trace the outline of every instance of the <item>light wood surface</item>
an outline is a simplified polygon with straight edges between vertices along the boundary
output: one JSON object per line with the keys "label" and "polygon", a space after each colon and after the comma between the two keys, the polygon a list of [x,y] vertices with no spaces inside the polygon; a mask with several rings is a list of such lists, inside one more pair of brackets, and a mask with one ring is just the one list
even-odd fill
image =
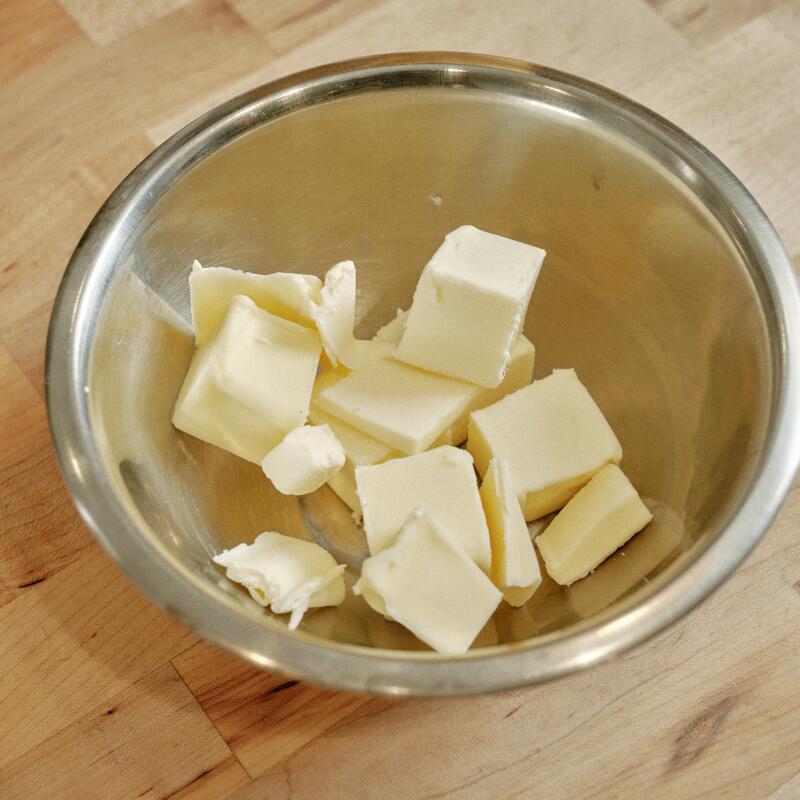
{"label": "light wood surface", "polygon": [[796,263],[800,263],[800,15],[799,0],[433,0],[1,0],[0,5],[0,651],[0,798],[138,798],[469,798],[743,798],[800,799],[800,493],[798,484],[770,532],[744,566],[708,602],[662,635],[621,659],[550,685],[481,698],[402,702],[331,692],[257,670],[199,640],[150,604],[99,548],[79,519],[61,482],[50,445],[43,402],[43,353],[50,305],[70,253],[101,201],[139,160],[183,122],[246,87],[318,63],[382,51],[430,49],[475,50],[526,59],[581,74],[639,99],[694,134],[739,175],[770,214]]}

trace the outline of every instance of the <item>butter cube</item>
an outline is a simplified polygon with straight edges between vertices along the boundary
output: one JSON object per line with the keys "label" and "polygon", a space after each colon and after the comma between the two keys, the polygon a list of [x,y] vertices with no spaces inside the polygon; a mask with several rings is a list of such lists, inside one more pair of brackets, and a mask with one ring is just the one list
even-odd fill
{"label": "butter cube", "polygon": [[358,496],[362,507],[366,536],[370,554],[375,555],[391,545],[403,524],[415,509],[424,508],[444,531],[450,536],[484,572],[489,573],[491,566],[491,555],[489,534],[482,508],[471,456],[465,451],[449,446],[443,446],[418,455],[394,459],[372,466],[360,466],[355,469]]}
{"label": "butter cube", "polygon": [[[328,485],[357,515],[361,515],[361,508],[356,491],[355,472],[356,466],[375,465],[404,454],[339,419],[322,411],[312,398],[308,419],[315,425],[328,425],[343,447],[346,457],[343,467],[328,480]],[[311,397],[316,398],[323,390],[337,383],[345,377],[348,371],[340,368],[335,370],[330,369],[318,374]]]}
{"label": "butter cube", "polygon": [[417,367],[490,388],[498,386],[503,379],[513,346],[524,320],[531,294],[545,255],[544,250],[469,226],[462,226],[449,234],[423,271],[418,283],[402,337],[395,358]]}
{"label": "butter cube", "polygon": [[559,584],[568,585],[584,577],[652,520],[652,515],[624,473],[615,464],[609,464],[597,473],[566,505],[535,542],[544,560],[548,574]]}
{"label": "butter cube", "polygon": [[675,554],[683,542],[685,530],[683,517],[671,507],[652,498],[642,498],[645,504],[653,515],[653,519],[640,534],[635,536],[612,556],[608,558],[585,580],[579,580],[568,587],[567,594],[570,605],[581,618],[588,618],[609,606],[636,586],[647,580],[649,575],[670,556]]}
{"label": "butter cube", "polygon": [[299,427],[290,432],[278,445],[265,456],[261,463],[262,470],[280,492],[287,495],[303,495],[313,492],[329,480],[341,469],[345,462],[345,452],[341,444],[328,425],[320,425]]}
{"label": "butter cube", "polygon": [[450,430],[451,444],[460,445],[468,439],[468,422],[472,412],[494,404],[507,395],[527,386],[532,382],[535,358],[535,349],[532,343],[521,333],[512,347],[511,358],[507,367],[505,376],[499,386],[492,389],[481,387],[475,392],[472,399],[462,411]]}
{"label": "butter cube", "polygon": [[312,312],[313,305],[323,284],[317,276],[286,273],[263,275],[219,267],[204,268],[198,261],[194,261],[189,280],[192,316],[196,345],[201,346],[211,341],[219,329],[232,298],[236,295],[248,296],[259,307],[274,314],[307,327],[314,327]]}
{"label": "butter cube", "polygon": [[491,566],[491,580],[501,591],[506,602],[513,606],[522,606],[529,600],[543,580],[531,538],[512,484],[508,462],[502,459],[492,459],[481,487],[480,494],[490,533],[492,559]]}
{"label": "butter cube", "polygon": [[346,565],[338,565],[330,554],[316,543],[297,539],[274,532],[263,532],[251,545],[241,544],[214,557],[214,562],[226,568],[226,578],[244,586],[256,602],[278,614],[291,613],[289,628],[296,629],[308,608],[340,605],[345,598],[345,584],[342,575]]}
{"label": "butter cube", "polygon": [[[319,410],[312,401],[309,418],[315,425],[325,424],[329,426],[344,448],[346,459],[342,468],[326,481],[330,487],[356,515],[361,516],[362,512],[356,489],[355,472],[356,466],[367,466],[382,463],[390,459],[402,457],[404,454],[338,419]],[[442,436],[433,446],[451,443],[446,436]]]}
{"label": "butter cube", "polygon": [[485,475],[492,457],[508,460],[514,487],[526,519],[532,520],[559,509],[606,464],[620,462],[622,455],[620,444],[602,413],[573,370],[554,370],[551,375],[509,395],[493,405],[473,413],[469,420],[468,448],[481,475]]}
{"label": "butter cube", "polygon": [[[363,367],[380,359],[389,357],[395,350],[396,344],[384,338],[376,337],[370,340],[355,339],[354,330],[356,306],[356,270],[352,261],[345,261],[336,265],[327,272],[318,302],[313,306],[312,313],[320,334],[325,353],[333,366],[337,367],[340,363],[351,369]],[[392,328],[388,335],[393,336]]]}
{"label": "butter cube", "polygon": [[332,416],[325,414],[312,404],[309,417],[316,425],[325,424],[329,426],[342,445],[345,453],[345,462],[342,469],[329,478],[328,483],[333,491],[357,514],[361,514],[361,507],[356,493],[355,470],[357,466],[380,464],[392,458],[401,457],[403,454]]}
{"label": "butter cube", "polygon": [[404,626],[422,641],[442,654],[455,655],[465,653],[498,606],[501,594],[461,547],[454,543],[452,530],[445,533],[432,514],[419,510],[410,515],[392,546],[364,561],[360,578],[354,587],[354,593],[361,594],[373,609]]}
{"label": "butter cube", "polygon": [[315,401],[319,408],[406,454],[414,454],[425,450],[456,421],[462,409],[468,405],[476,390],[468,384],[420,370],[390,359],[376,362],[353,372],[335,385],[323,391]]}
{"label": "butter cube", "polygon": [[314,331],[262,310],[250,299],[240,295],[233,298],[217,335],[212,341],[196,350],[175,405],[172,421],[176,428],[257,464],[290,431],[304,424],[307,416],[313,383],[320,355],[320,343]]}
{"label": "butter cube", "polygon": [[458,444],[466,440],[469,415],[473,410],[492,403],[504,395],[525,385],[531,380],[534,358],[534,347],[521,335],[512,349],[512,359],[503,382],[493,390],[415,368],[392,359],[379,361],[357,370],[319,394],[316,404],[321,410],[342,420],[405,454],[416,454],[429,448],[443,437],[452,444]]}

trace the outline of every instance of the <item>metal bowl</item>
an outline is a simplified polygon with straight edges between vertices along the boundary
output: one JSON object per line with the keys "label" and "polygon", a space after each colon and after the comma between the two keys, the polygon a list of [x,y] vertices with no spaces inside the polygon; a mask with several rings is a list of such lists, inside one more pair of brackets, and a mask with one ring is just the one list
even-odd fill
{"label": "metal bowl", "polygon": [[[259,88],[216,108],[175,135],[135,169],[103,206],[75,251],[57,297],[48,338],[47,397],[52,432],[65,479],[87,524],[117,563],[159,605],[202,636],[259,665],[339,688],[401,694],[442,694],[496,690],[547,680],[622,652],[666,627],[711,593],[745,557],[766,530],[788,491],[800,458],[800,301],[791,263],[770,222],[741,184],[704,148],[655,114],[612,92],[572,76],[519,62],[462,54],[429,53],[382,56],[319,68]],[[537,346],[537,376],[557,367],[576,367],[624,445],[623,467],[655,511],[655,522],[591,576],[566,590],[548,580],[523,609],[500,609],[465,657],[441,658],[351,595],[341,608],[312,611],[295,633],[226,583],[209,556],[269,529],[320,541],[347,564],[351,584],[365,550],[363,534],[328,487],[302,499],[278,496],[257,467],[177,432],[170,426],[170,411],[192,353],[187,276],[192,260],[267,273],[280,270],[321,274],[336,261],[349,258],[359,266],[360,331],[367,335],[410,301],[419,272],[446,232],[466,223],[541,246],[549,251],[524,329]]]}

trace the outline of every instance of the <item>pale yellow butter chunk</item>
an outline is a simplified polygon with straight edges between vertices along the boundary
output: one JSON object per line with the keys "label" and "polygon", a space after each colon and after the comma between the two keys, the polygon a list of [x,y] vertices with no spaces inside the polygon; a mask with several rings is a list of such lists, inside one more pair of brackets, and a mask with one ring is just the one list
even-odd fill
{"label": "pale yellow butter chunk", "polygon": [[334,476],[344,465],[346,456],[343,447],[329,426],[324,424],[311,426],[305,425],[293,430],[272,450],[261,461],[262,470],[280,492],[287,495],[303,495],[315,491]]}
{"label": "pale yellow butter chunk", "polygon": [[580,617],[587,618],[607,607],[643,581],[647,581],[649,575],[671,555],[679,549],[685,535],[684,518],[670,507],[652,498],[644,497],[643,501],[653,515],[653,519],[645,528],[599,566],[587,580],[580,580],[570,586],[567,594],[571,606]]}
{"label": "pale yellow butter chunk", "polygon": [[176,428],[255,463],[259,463],[290,431],[305,423],[321,350],[318,338],[313,331],[260,309],[248,297],[236,296],[231,301],[217,336],[210,342],[196,350],[175,405],[172,421]]}
{"label": "pale yellow butter chunk", "polygon": [[421,370],[392,359],[378,361],[352,373],[320,392],[316,402],[317,407],[406,454],[420,453],[443,440],[458,445],[466,439],[468,421],[470,413],[527,384],[531,379],[535,354],[533,346],[524,336],[520,336],[512,349],[512,358],[500,387],[490,389]]}
{"label": "pale yellow butter chunk", "polygon": [[[356,491],[355,474],[355,467],[378,464],[391,458],[402,457],[402,453],[339,419],[322,411],[313,398],[308,419],[315,425],[328,425],[344,449],[346,457],[343,467],[328,480],[328,486],[357,514],[361,514],[361,508]],[[312,397],[316,398],[320,392],[342,380],[349,372],[345,369],[326,370],[318,375],[314,385]]]}
{"label": "pale yellow butter chunk", "polygon": [[405,325],[408,314],[408,310],[397,309],[395,317],[379,329],[375,335],[374,339],[392,344],[396,346],[402,337],[405,327]]}
{"label": "pale yellow butter chunk", "polygon": [[327,481],[330,487],[354,512],[361,513],[361,507],[356,493],[355,468],[359,466],[379,464],[392,458],[401,457],[403,454],[340,420],[321,411],[313,403],[310,412],[310,420],[316,425],[324,424],[329,426],[343,447],[346,459],[342,468]]}
{"label": "pale yellow butter chunk", "polygon": [[502,459],[492,459],[480,490],[480,494],[489,529],[492,555],[491,580],[501,591],[506,602],[513,606],[523,606],[543,581],[532,541],[512,484],[508,462]]}
{"label": "pale yellow butter chunk", "polygon": [[423,271],[418,283],[402,337],[397,348],[396,358],[419,368],[491,388],[498,386],[504,377],[514,343],[523,323],[533,288],[545,256],[545,250],[466,225],[450,232]]}
{"label": "pale yellow butter chunk", "polygon": [[531,383],[533,376],[535,356],[535,349],[533,345],[524,335],[520,334],[514,344],[511,351],[511,358],[507,366],[505,376],[499,386],[492,388],[478,387],[478,390],[452,426],[450,432],[450,444],[459,445],[466,441],[468,437],[468,422],[472,412],[492,405],[507,395],[527,386]]}
{"label": "pale yellow butter chunk", "polygon": [[[395,351],[396,343],[386,339],[385,330],[382,338],[376,337],[370,340],[357,339],[354,334],[356,303],[356,269],[352,261],[345,261],[336,265],[326,273],[323,287],[319,294],[318,302],[312,306],[312,313],[318,329],[326,355],[335,368],[340,364],[351,369],[363,367],[380,359],[389,357]],[[389,336],[394,335],[390,329]]]}
{"label": "pale yellow butter chunk", "polygon": [[536,540],[536,544],[543,558],[548,574],[559,584],[568,585],[587,575],[652,520],[652,515],[624,473],[615,464],[609,464],[597,473],[566,505]]}
{"label": "pale yellow butter chunk", "polygon": [[370,552],[373,556],[392,544],[404,522],[416,508],[425,508],[441,527],[487,575],[492,567],[489,534],[481,503],[471,456],[465,451],[449,446],[443,446],[417,455],[389,460],[375,466],[358,466],[355,471],[357,488],[363,514],[364,527]]}
{"label": "pale yellow butter chunk", "polygon": [[469,423],[468,446],[480,475],[485,475],[491,459],[497,457],[508,461],[514,488],[527,520],[535,519],[559,509],[606,464],[619,462],[623,456],[620,444],[602,413],[573,370],[556,370],[549,376],[511,394],[491,406],[472,413]]}
{"label": "pale yellow butter chunk", "polygon": [[194,261],[189,280],[192,315],[196,345],[201,346],[209,342],[218,331],[232,298],[236,295],[248,296],[259,307],[274,314],[307,327],[314,327],[312,308],[323,284],[317,276],[286,273],[276,273],[264,275],[220,267],[203,267],[198,261]]}
{"label": "pale yellow butter chunk", "polygon": [[214,557],[214,562],[226,568],[226,578],[244,586],[256,602],[278,614],[291,613],[289,628],[296,628],[309,608],[340,605],[345,598],[345,583],[342,575],[346,566],[337,564],[331,555],[319,545],[274,532],[263,532],[251,545],[241,544]]}
{"label": "pale yellow butter chunk", "polygon": [[[356,466],[365,466],[379,464],[391,459],[402,457],[404,454],[338,419],[321,411],[312,403],[308,418],[316,425],[327,424],[332,430],[344,448],[346,459],[343,467],[329,478],[327,482],[330,487],[344,503],[359,516],[362,512],[356,489],[355,470]],[[442,436],[433,446],[439,446],[450,443],[446,436]]]}
{"label": "pale yellow butter chunk", "polygon": [[473,389],[467,384],[420,370],[390,359],[376,362],[353,372],[335,385],[321,392],[316,401],[318,407],[406,454],[420,453],[430,447],[437,438],[454,423],[473,395]]}
{"label": "pale yellow butter chunk", "polygon": [[354,587],[354,593],[362,595],[373,609],[399,623],[428,645],[443,654],[456,655],[466,652],[498,606],[502,595],[463,549],[455,543],[456,531],[446,531],[428,511],[418,510],[410,515],[390,547],[364,561],[360,578]]}

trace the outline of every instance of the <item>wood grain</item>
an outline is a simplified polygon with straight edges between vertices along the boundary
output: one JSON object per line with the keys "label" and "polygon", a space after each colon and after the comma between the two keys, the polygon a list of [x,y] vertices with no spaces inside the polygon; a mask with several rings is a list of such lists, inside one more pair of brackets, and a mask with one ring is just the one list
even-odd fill
{"label": "wood grain", "polygon": [[677,29],[694,43],[702,45],[725,36],[751,20],[762,15],[772,7],[777,7],[783,0],[728,0],[722,3],[705,0],[651,0],[653,6],[661,14]]}
{"label": "wood grain", "polygon": [[[498,0],[490,5],[492,24],[487,24],[488,7],[469,0],[442,0],[432,3],[385,0],[385,2],[227,85],[221,86],[148,130],[153,141],[158,144],[189,121],[226,98],[280,76],[316,65],[387,51],[438,50],[471,50],[550,64],[627,91],[646,75],[687,55],[691,50],[683,37],[644,3],[627,0],[586,0],[580,3],[547,1],[528,4],[519,0]],[[625,58],[618,57],[624,38]]]}
{"label": "wood grain", "polygon": [[[139,681],[100,704],[93,704],[79,719],[45,740],[30,752],[0,769],[0,783],[8,800],[25,800],[48,793],[59,798],[81,800],[90,797],[121,797],[162,798],[192,784],[231,759],[230,750],[198,705],[195,699],[170,664],[164,664]],[[26,769],[30,759],[39,769]]]}
{"label": "wood grain", "polygon": [[4,33],[0,39],[0,84],[4,83],[38,62],[50,51],[78,32],[78,27],[72,18],[58,6],[57,0],[30,0],[24,3],[14,3],[6,2],[0,4],[0,29]]}
{"label": "wood grain", "polygon": [[369,8],[378,4],[376,0],[274,0],[266,4],[260,0],[229,0],[232,6],[248,24],[254,28],[268,43],[275,53],[283,53],[323,32],[331,30]]}
{"label": "wood grain", "polygon": [[45,579],[33,584],[0,609],[0,630],[4,631],[0,646],[3,669],[0,680],[0,767],[16,758],[81,717],[87,708],[124,690],[193,644],[196,638],[148,602],[86,534],[84,553],[67,566],[62,566]]}
{"label": "wood grain", "polygon": [[[318,737],[369,701],[369,697],[336,692],[302,684],[283,676],[258,670],[204,642],[200,642],[175,658],[173,664],[250,775],[258,775],[280,762]],[[271,720],[268,726],[261,724],[264,719]]]}
{"label": "wood grain", "polygon": [[62,484],[49,438],[43,404],[33,387],[5,348],[0,345],[0,377],[2,381],[4,402],[0,408],[0,428],[4,433],[0,451],[0,607],[71,563],[86,548],[92,544],[92,539],[80,521],[69,496]]}
{"label": "wood grain", "polygon": [[668,631],[623,658],[552,684],[490,697],[428,701],[395,701],[328,691],[256,669],[196,638],[152,605],[109,560],[80,521],[59,476],[48,433],[43,397],[44,342],[52,300],[73,247],[106,195],[150,149],[196,115],[245,88],[315,64],[382,51],[440,49],[484,51],[544,63],[605,83],[656,109],[700,139],[742,178],[773,219],[796,262],[800,265],[800,5],[794,0],[496,0],[268,0],[142,0],[3,0],[0,8],[0,437],[0,797],[315,799],[321,797],[636,799],[727,798],[785,800],[800,798],[800,700],[796,688],[800,659],[800,491],[797,485],[768,535],[742,568],[706,603]]}
{"label": "wood grain", "polygon": [[186,4],[191,0],[138,0],[125,9],[126,13],[121,14],[118,5],[100,0],[59,0],[62,6],[92,40],[101,45],[109,44],[120,37],[157,20]]}

